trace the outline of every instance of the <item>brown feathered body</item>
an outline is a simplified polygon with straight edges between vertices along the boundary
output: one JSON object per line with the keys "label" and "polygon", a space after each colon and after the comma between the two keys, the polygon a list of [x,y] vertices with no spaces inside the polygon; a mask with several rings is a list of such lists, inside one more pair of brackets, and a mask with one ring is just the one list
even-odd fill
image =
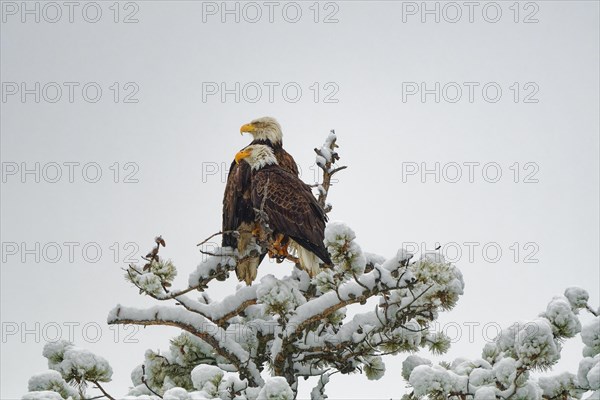
{"label": "brown feathered body", "polygon": [[[251,166],[244,162],[237,164],[234,160],[230,167],[223,200],[223,209],[222,232],[228,232],[235,231],[239,232],[239,237],[230,233],[223,233],[222,247],[231,247],[238,250],[239,260],[236,269],[236,275],[240,281],[245,281],[249,286],[256,277],[258,266],[263,259],[266,253],[262,251],[258,251],[252,232],[255,226],[255,213],[251,196],[252,180]],[[261,144],[271,147],[280,167],[296,177],[298,176],[298,167],[292,156],[283,149],[281,142],[273,143],[269,140],[259,140],[254,141],[247,146]]]}
{"label": "brown feathered body", "polygon": [[326,264],[332,265],[330,257],[324,244],[324,233],[327,217],[324,211],[314,196],[310,187],[295,175],[276,164],[270,164],[252,172],[252,203],[254,208],[260,209],[267,215],[269,224],[274,236],[281,234],[297,254],[301,265],[313,277],[319,270],[319,259]]}

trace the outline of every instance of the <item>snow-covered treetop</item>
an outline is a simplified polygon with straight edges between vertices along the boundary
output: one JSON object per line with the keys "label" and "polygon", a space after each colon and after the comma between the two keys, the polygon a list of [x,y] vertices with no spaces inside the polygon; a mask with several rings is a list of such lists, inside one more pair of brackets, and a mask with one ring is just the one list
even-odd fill
{"label": "snow-covered treetop", "polygon": [[[163,325],[181,328],[181,334],[171,340],[168,350],[160,352],[148,350],[140,364],[131,374],[132,388],[124,399],[167,400],[290,400],[296,397],[300,378],[319,377],[310,395],[314,400],[326,398],[325,387],[333,375],[361,372],[370,380],[380,379],[386,372],[383,356],[413,353],[425,348],[435,354],[445,353],[451,344],[449,338],[431,328],[441,312],[449,311],[457,304],[465,286],[461,271],[436,252],[414,255],[402,248],[389,258],[363,251],[353,230],[341,221],[328,223],[325,232],[325,244],[334,264],[312,278],[304,271],[290,264],[291,274],[280,279],[268,274],[250,286],[241,287],[219,301],[212,301],[207,293],[213,280],[227,280],[241,258],[237,251],[228,247],[213,250],[189,275],[187,288],[172,288],[177,271],[174,262],[159,257],[159,250],[167,245],[160,235],[142,265],[129,265],[124,275],[141,293],[153,299],[153,306],[141,308],[118,305],[109,312],[107,323],[112,324]],[[575,398],[590,390],[595,399],[600,393],[600,317],[588,304],[589,294],[580,288],[568,288],[563,296],[554,298],[539,317],[525,324],[512,326],[502,332],[495,341],[484,348],[481,358],[457,360],[437,365],[422,357],[410,354],[403,363],[402,374],[413,389],[406,399],[550,399]],[[92,383],[104,398],[113,399],[101,384],[111,380],[112,371],[106,360],[68,342],[47,343],[43,353],[48,360],[49,371],[34,375],[29,382],[28,400],[89,399],[85,388]],[[561,341],[581,334],[586,349],[577,374],[563,374],[549,378],[532,379],[529,372],[547,370],[560,359]],[[337,138],[332,130],[322,147],[315,149],[317,164],[323,171],[323,181],[315,185],[319,202],[327,212],[332,208],[326,201],[331,185],[331,177],[346,167],[338,167]],[[593,322],[582,326],[578,315],[582,309],[597,315]],[[359,311],[349,316],[348,308],[352,306]]]}

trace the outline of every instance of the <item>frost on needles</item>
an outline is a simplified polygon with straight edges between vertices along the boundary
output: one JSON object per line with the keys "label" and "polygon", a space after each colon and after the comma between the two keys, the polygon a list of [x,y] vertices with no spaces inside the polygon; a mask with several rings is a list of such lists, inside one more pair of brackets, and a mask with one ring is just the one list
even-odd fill
{"label": "frost on needles", "polygon": [[[429,360],[413,354],[422,348],[436,355],[445,353],[450,346],[450,338],[431,329],[440,312],[452,310],[463,293],[464,284],[461,272],[436,252],[415,256],[402,249],[389,258],[363,251],[353,230],[342,222],[329,222],[325,232],[325,243],[334,265],[311,278],[306,272],[290,265],[291,274],[281,279],[268,274],[251,286],[244,286],[219,301],[212,301],[207,294],[215,280],[228,280],[238,261],[237,251],[224,247],[212,251],[188,277],[188,287],[179,290],[171,287],[177,272],[174,262],[158,256],[166,242],[159,236],[144,265],[129,265],[124,276],[143,294],[151,298],[154,305],[141,309],[118,305],[109,313],[108,324],[164,325],[178,327],[182,333],[172,338],[167,351],[147,350],[131,375],[132,387],[127,394],[111,395],[105,386],[111,380],[112,370],[105,359],[65,341],[46,344],[43,355],[48,359],[49,370],[33,376],[23,400],[135,399],[194,400],[206,399],[239,400],[290,400],[296,397],[300,380],[316,376],[316,386],[310,391],[313,400],[326,398],[326,384],[338,374],[360,373],[368,380],[379,380],[386,372],[385,362],[403,362],[402,375],[410,387],[388,396],[409,399],[528,399],[600,398],[600,317],[588,304],[588,293],[578,288],[568,288],[562,297],[554,298],[536,319],[506,328],[493,343],[485,346],[481,358],[456,360],[435,365]],[[337,138],[332,130],[322,147],[316,149],[316,163],[323,172],[323,181],[315,185],[318,201],[327,212],[333,208],[327,201],[332,176],[346,167],[338,165]],[[565,373],[548,377],[533,378],[532,371],[547,371],[559,360],[563,341],[579,335],[586,346],[577,374]],[[590,324],[582,326],[578,315],[584,309],[596,317]],[[346,315],[350,306],[354,306],[352,316]]]}

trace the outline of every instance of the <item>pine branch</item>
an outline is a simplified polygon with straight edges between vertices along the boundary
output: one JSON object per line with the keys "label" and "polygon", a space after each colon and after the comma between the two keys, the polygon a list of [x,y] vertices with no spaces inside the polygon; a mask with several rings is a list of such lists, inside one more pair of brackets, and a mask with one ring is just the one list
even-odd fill
{"label": "pine branch", "polygon": [[103,387],[102,387],[98,381],[92,381],[103,394],[105,398],[106,397],[110,400],[115,400],[114,397],[113,397],[107,393]]}
{"label": "pine branch", "polygon": [[149,391],[155,395],[162,399],[163,397],[151,388],[147,382],[146,377],[145,365],[143,363],[142,366],[142,376],[141,378],[142,382]]}
{"label": "pine branch", "polygon": [[251,386],[260,386],[263,382],[257,367],[251,359],[249,354],[241,346],[226,335],[225,331],[207,319],[199,315],[190,316],[185,310],[179,308],[158,306],[148,310],[140,310],[131,308],[119,307],[112,311],[108,320],[108,324],[129,324],[146,326],[157,325],[177,327],[194,335],[212,346],[215,352],[226,359],[247,377]]}
{"label": "pine branch", "polygon": [[[275,372],[280,374],[284,367],[285,357],[285,352],[289,352],[289,348],[294,340],[297,340],[307,327],[316,322],[325,319],[337,310],[352,304],[363,303],[373,296],[387,293],[393,290],[407,288],[408,284],[392,286],[385,283],[400,282],[391,277],[390,271],[383,270],[380,266],[376,266],[373,271],[353,281],[347,282],[340,287],[342,294],[337,291],[331,291],[300,306],[294,311],[294,315],[288,321],[288,329],[284,329],[283,336],[275,341],[281,341],[280,350],[273,356]],[[431,286],[424,290],[418,297],[431,288]],[[313,310],[323,310],[318,313]],[[373,279],[376,275],[379,279]],[[345,339],[340,342],[347,342]]]}
{"label": "pine branch", "polygon": [[588,304],[586,304],[586,310],[596,317],[598,317],[600,314],[600,309],[597,311],[596,311]]}

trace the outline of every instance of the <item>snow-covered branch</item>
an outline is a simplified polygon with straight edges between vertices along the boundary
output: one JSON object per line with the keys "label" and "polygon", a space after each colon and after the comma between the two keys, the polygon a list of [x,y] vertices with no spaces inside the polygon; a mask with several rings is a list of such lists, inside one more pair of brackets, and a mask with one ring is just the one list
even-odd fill
{"label": "snow-covered branch", "polygon": [[[275,376],[282,376],[295,394],[300,376],[320,376],[320,384],[314,393],[321,393],[331,374],[365,370],[369,379],[378,379],[386,371],[380,356],[425,347],[439,351],[447,349],[447,340],[443,335],[429,331],[429,324],[436,319],[439,311],[452,309],[464,286],[460,272],[437,255],[423,255],[417,262],[411,262],[412,255],[401,249],[395,256],[386,261],[383,257],[363,252],[357,243],[355,233],[343,223],[332,222],[326,227],[325,242],[334,264],[312,279],[304,272],[294,267],[291,275],[281,279],[268,275],[252,286],[242,287],[222,300],[213,302],[204,293],[213,279],[225,280],[239,261],[237,252],[229,248],[216,249],[188,277],[188,288],[177,290],[170,288],[177,271],[174,264],[159,257],[158,252],[166,244],[160,236],[155,239],[156,245],[146,257],[147,263],[142,267],[130,264],[126,276],[141,292],[161,302],[172,301],[175,306],[157,306],[142,310],[118,306],[109,314],[109,324],[169,325],[178,327],[192,336],[182,336],[178,339],[201,355],[185,366],[188,373],[202,358],[206,364],[217,365],[230,372],[238,372],[249,388],[265,385],[260,373],[268,366]],[[332,130],[321,149],[316,149],[317,164],[323,171],[323,182],[319,186],[318,201],[328,209],[332,209],[326,202],[333,175],[346,167],[337,167],[336,136]],[[173,355],[161,356],[151,352],[145,359],[150,372],[154,368],[173,369],[177,362]],[[375,309],[357,314],[351,318],[346,317],[347,307],[364,304],[375,298]],[[160,395],[166,391],[173,378],[149,380]],[[179,384],[191,390],[192,381],[184,380]],[[201,298],[195,299],[190,295],[195,291],[203,292]]]}
{"label": "snow-covered branch", "polygon": [[[600,318],[591,312],[595,317],[592,322],[582,327],[579,317],[580,310],[594,310],[587,304],[589,296],[585,290],[573,287],[567,289],[563,296],[555,297],[539,317],[525,323],[516,323],[501,332],[493,343],[488,344],[483,348],[482,358],[471,360],[462,358],[449,363],[443,363],[435,366],[428,360],[415,356],[408,357],[403,363],[403,376],[415,390],[406,399],[428,398],[433,399],[519,399],[528,400],[581,398],[584,393],[592,391],[588,399],[597,399],[600,394]],[[580,361],[578,374],[564,373],[548,377],[533,378],[531,372],[548,370],[559,360],[563,341],[579,334],[585,345],[584,358]]]}
{"label": "snow-covered branch", "polygon": [[340,158],[336,150],[340,146],[336,145],[337,137],[334,130],[331,131],[321,148],[315,148],[314,150],[317,155],[316,158],[316,164],[323,172],[323,180],[321,184],[317,184],[318,192],[318,201],[322,208],[327,212],[331,211],[332,206],[326,202],[329,191],[331,186],[331,182],[333,175],[342,170],[347,168],[347,166],[343,166],[337,167],[334,165]]}
{"label": "snow-covered branch", "polygon": [[196,315],[178,307],[157,306],[143,310],[118,306],[109,313],[108,324],[136,324],[145,326],[154,325],[174,326],[191,333],[211,345],[216,353],[228,360],[247,378],[252,386],[258,386],[264,383],[255,364],[251,359],[249,353],[241,347],[239,343],[226,335],[224,330],[209,320],[200,315]]}
{"label": "snow-covered branch", "polygon": [[[352,229],[340,222],[329,222],[325,230],[325,245],[333,263],[312,278],[288,259],[291,273],[280,279],[269,274],[215,302],[209,298],[209,285],[215,280],[225,280],[248,255],[239,255],[237,249],[225,247],[214,250],[189,275],[186,288],[171,288],[178,269],[172,261],[158,255],[166,243],[160,235],[142,265],[129,265],[124,276],[142,293],[159,303],[144,310],[117,305],[109,314],[107,323],[178,327],[182,332],[171,340],[167,351],[147,351],[142,362],[132,373],[133,387],[126,398],[164,399],[291,400],[297,396],[300,378],[312,376],[319,380],[310,395],[313,400],[326,398],[325,387],[335,374],[363,373],[369,381],[381,378],[386,372],[384,357],[426,349],[435,355],[447,352],[451,340],[431,327],[441,312],[452,310],[463,293],[464,283],[461,272],[436,252],[415,256],[402,249],[388,259],[362,250]],[[553,299],[543,314],[526,325],[513,325],[485,348],[481,358],[436,365],[424,358],[411,354],[403,363],[403,375],[414,391],[405,398],[484,400],[493,399],[558,399],[576,397],[588,390],[600,395],[600,317],[588,303],[587,292],[571,287],[562,297]],[[47,345],[43,354],[48,358],[50,371],[32,377],[26,398],[52,398],[90,399],[85,390],[87,382],[94,384],[101,394],[98,398],[112,398],[102,384],[110,380],[112,372],[106,360],[66,342]],[[560,357],[561,341],[579,334],[586,345],[578,374],[564,374],[551,378],[531,379],[531,371],[550,369]],[[335,166],[338,159],[336,137],[332,130],[322,148],[316,149],[317,165],[323,170],[323,181],[318,186],[318,200],[327,212],[332,209],[327,200],[333,175],[347,167]],[[578,314],[585,309],[595,316],[593,324],[582,326]],[[257,237],[256,251],[262,254],[269,248]],[[261,224],[268,225],[260,208],[256,210]],[[79,385],[77,391],[70,384]]]}

